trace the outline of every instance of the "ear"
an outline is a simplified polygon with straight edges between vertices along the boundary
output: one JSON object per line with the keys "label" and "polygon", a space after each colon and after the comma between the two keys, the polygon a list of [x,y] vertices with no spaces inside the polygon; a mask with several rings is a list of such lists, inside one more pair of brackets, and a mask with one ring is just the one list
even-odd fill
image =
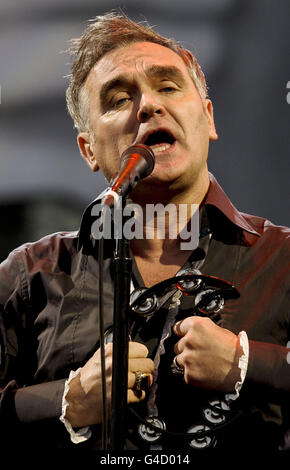
{"label": "ear", "polygon": [[80,152],[82,156],[85,160],[91,169],[91,170],[95,172],[99,170],[99,166],[95,157],[95,156],[91,142],[91,138],[90,133],[86,132],[78,133],[77,140]]}
{"label": "ear", "polygon": [[213,106],[211,100],[207,99],[204,100],[204,104],[205,112],[207,117],[209,129],[209,139],[214,141],[218,139],[218,135],[216,131],[214,120],[213,110]]}

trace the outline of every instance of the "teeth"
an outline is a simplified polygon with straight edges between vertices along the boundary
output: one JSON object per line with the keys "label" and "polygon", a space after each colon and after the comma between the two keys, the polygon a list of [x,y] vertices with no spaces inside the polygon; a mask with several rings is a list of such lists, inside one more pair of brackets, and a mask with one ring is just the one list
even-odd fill
{"label": "teeth", "polygon": [[154,147],[156,146],[151,146],[151,147],[154,151],[155,152],[159,152],[164,151],[170,148],[172,146],[169,144],[165,144],[160,146]]}

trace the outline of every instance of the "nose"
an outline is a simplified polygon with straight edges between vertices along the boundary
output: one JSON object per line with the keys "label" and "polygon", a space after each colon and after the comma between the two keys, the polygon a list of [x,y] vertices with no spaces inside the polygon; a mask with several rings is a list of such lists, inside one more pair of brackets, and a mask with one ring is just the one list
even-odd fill
{"label": "nose", "polygon": [[156,99],[150,94],[143,94],[141,98],[139,108],[137,114],[137,118],[140,123],[143,123],[155,115],[161,115],[161,116],[165,114],[165,110],[162,104],[158,103]]}

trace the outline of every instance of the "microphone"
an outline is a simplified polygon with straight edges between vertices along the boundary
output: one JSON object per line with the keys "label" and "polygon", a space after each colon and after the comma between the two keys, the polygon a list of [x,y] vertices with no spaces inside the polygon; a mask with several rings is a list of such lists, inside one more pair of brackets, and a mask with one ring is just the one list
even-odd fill
{"label": "microphone", "polygon": [[110,185],[111,190],[105,199],[104,204],[111,206],[113,202],[112,197],[112,192],[121,197],[126,197],[133,189],[139,180],[144,178],[151,174],[154,168],[155,162],[155,157],[153,152],[150,147],[142,144],[137,144],[129,147],[122,153],[120,161],[120,169]]}

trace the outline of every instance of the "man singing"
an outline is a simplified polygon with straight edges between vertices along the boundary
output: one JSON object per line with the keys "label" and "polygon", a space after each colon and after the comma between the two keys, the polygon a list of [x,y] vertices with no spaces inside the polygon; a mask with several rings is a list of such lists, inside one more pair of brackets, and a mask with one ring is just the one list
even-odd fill
{"label": "man singing", "polygon": [[[199,205],[199,242],[195,249],[182,249],[180,236],[170,238],[170,220],[166,217],[164,235],[160,238],[156,224],[149,226],[155,236],[131,239],[130,247],[133,262],[132,295],[157,286],[151,311],[140,312],[146,303],[132,310],[129,315],[128,410],[126,449],[167,450],[198,452],[211,449],[274,450],[287,446],[288,406],[290,401],[289,318],[289,229],[275,226],[265,219],[240,213],[232,204],[208,170],[207,163],[210,142],[218,138],[215,128],[212,103],[208,97],[205,78],[194,56],[173,40],[162,37],[149,27],[132,21],[122,14],[109,13],[94,19],[81,37],[72,43],[73,64],[70,84],[67,93],[68,108],[78,132],[77,140],[81,154],[93,171],[101,170],[109,182],[119,169],[121,155],[130,146],[140,144],[151,148],[155,157],[154,171],[134,187],[129,199],[145,212],[150,204],[174,205],[178,214],[181,206]],[[101,449],[102,389],[98,301],[98,242],[87,229],[91,222],[90,207],[85,213],[79,231],[54,234],[14,250],[0,268],[1,382],[1,433],[3,441],[28,448],[37,446],[42,449]],[[105,327],[107,333],[113,325],[113,262],[114,239],[105,241],[103,274]],[[111,398],[112,356],[113,342],[106,343],[106,379],[108,404]],[[183,274],[193,275],[192,279],[164,282]],[[140,378],[148,378],[149,387],[143,387]],[[144,235],[150,230],[144,217]],[[190,225],[190,210],[186,222]]]}

